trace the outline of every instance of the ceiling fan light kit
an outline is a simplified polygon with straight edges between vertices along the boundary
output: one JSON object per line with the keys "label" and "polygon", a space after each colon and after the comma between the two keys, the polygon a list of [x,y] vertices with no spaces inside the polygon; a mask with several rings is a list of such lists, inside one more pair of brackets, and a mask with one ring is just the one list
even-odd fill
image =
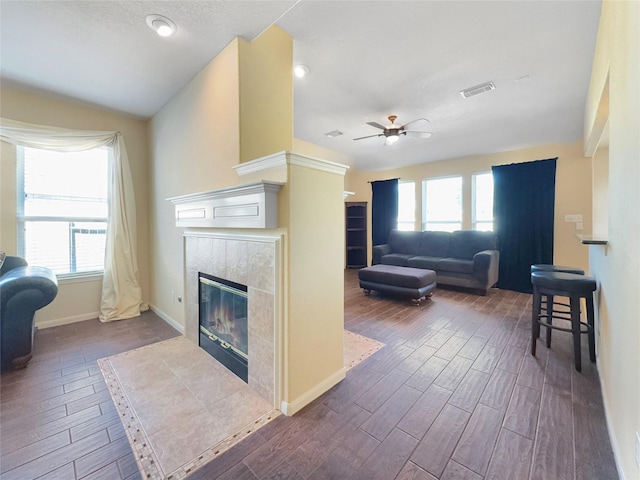
{"label": "ceiling fan light kit", "polygon": [[391,114],[388,118],[390,125],[386,126],[386,127],[376,122],[367,122],[368,125],[383,130],[383,133],[356,138],[353,140],[360,140],[368,138],[380,137],[385,136],[385,145],[392,145],[399,141],[401,135],[408,135],[423,138],[428,138],[433,134],[430,132],[424,132],[411,130],[407,130],[407,127],[411,124],[421,120],[429,122],[426,118],[420,118],[407,123],[403,125],[395,124],[396,116]]}
{"label": "ceiling fan light kit", "polygon": [[392,134],[394,135],[389,135],[386,137],[385,144],[388,145],[392,145],[396,143],[399,139],[400,138],[398,134]]}

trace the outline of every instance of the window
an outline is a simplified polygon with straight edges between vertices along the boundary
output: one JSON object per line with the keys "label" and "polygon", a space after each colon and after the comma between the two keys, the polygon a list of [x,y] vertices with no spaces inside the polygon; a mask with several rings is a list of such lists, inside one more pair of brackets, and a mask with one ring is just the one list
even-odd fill
{"label": "window", "polygon": [[398,184],[398,218],[397,229],[400,230],[411,231],[415,230],[415,182],[402,182]]}
{"label": "window", "polygon": [[462,176],[423,180],[423,230],[450,231],[460,230],[462,227]]}
{"label": "window", "polygon": [[493,176],[491,172],[484,172],[482,173],[473,174],[472,178],[473,184],[472,228],[475,230],[493,231]]}
{"label": "window", "polygon": [[18,254],[25,257],[30,264],[49,267],[58,275],[84,274],[103,271],[108,211],[108,193],[109,149],[101,148],[80,152],[64,153],[18,146]]}

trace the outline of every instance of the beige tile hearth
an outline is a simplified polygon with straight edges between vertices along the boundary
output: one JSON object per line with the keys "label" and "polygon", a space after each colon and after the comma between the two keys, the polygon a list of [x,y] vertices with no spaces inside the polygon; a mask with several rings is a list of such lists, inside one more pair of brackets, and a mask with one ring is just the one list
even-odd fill
{"label": "beige tile hearth", "polygon": [[[183,336],[115,355],[98,361],[134,452],[138,466],[144,478],[177,480],[185,477],[280,414],[254,390],[196,345]],[[345,368],[350,369],[380,349],[385,344],[345,330]]]}
{"label": "beige tile hearth", "polygon": [[99,360],[99,364],[117,408],[144,477],[154,479],[181,479],[280,414],[251,388],[208,354],[183,336]]}
{"label": "beige tile hearth", "polygon": [[344,333],[344,363],[345,369],[349,370],[382,348],[385,344],[367,337],[345,330]]}

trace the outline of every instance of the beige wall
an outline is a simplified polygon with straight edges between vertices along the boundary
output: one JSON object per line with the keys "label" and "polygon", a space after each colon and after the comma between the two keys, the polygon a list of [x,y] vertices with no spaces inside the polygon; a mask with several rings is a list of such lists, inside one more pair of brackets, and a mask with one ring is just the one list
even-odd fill
{"label": "beige wall", "polygon": [[237,176],[232,167],[238,164],[239,154],[239,92],[238,39],[230,44],[183,89],[160,110],[149,122],[151,202],[151,254],[152,260],[150,304],[158,313],[184,327],[184,305],[177,300],[178,295],[184,297],[182,231],[175,226],[174,206],[166,199],[175,196],[194,193],[237,184]]}
{"label": "beige wall", "polygon": [[298,154],[314,158],[317,158],[334,162],[350,167],[353,163],[353,159],[345,154],[304,141],[300,139],[294,138],[293,143],[293,151]]}
{"label": "beige wall", "polygon": [[[640,467],[636,460],[637,436],[640,431],[640,308],[638,304],[640,293],[640,134],[640,1],[604,1],[602,10],[585,116],[585,148],[598,143],[600,134],[598,112],[608,111],[609,140],[608,157],[608,190],[601,184],[594,184],[594,201],[599,201],[605,191],[607,196],[608,246],[590,246],[590,270],[599,282],[597,321],[599,333],[597,340],[598,363],[608,425],[621,478],[632,479],[640,478]],[[608,97],[602,94],[608,79]],[[600,166],[596,150],[596,169]]]}
{"label": "beige wall", "polygon": [[[364,201],[371,202],[371,185],[366,182],[390,178],[399,178],[403,181],[416,181],[416,230],[421,228],[422,179],[455,175],[463,175],[463,229],[471,229],[471,178],[473,173],[490,171],[492,166],[558,157],[556,172],[556,195],[555,216],[554,263],[568,265],[588,269],[588,250],[577,240],[576,233],[591,232],[591,159],[583,157],[581,141],[569,144],[549,145],[521,150],[488,155],[480,155],[421,164],[403,168],[378,172],[351,171],[346,178],[346,190],[354,191],[355,195],[348,198],[348,201]],[[565,223],[564,214],[583,214],[583,231],[577,231],[575,223]],[[371,237],[369,233],[369,260],[371,256]],[[369,203],[369,232],[371,231],[370,215],[371,209]]]}
{"label": "beige wall", "polygon": [[343,256],[338,253],[344,251],[344,206],[343,201],[344,179],[341,175],[291,165],[289,172],[289,294],[287,299],[289,314],[289,353],[288,368],[291,376],[287,398],[293,403],[316,385],[319,380],[328,378],[343,370],[344,297]]}
{"label": "beige wall", "polygon": [[184,306],[176,300],[178,296],[184,296],[184,280],[182,274],[182,232],[175,225],[173,205],[166,198],[247,183],[247,179],[239,179],[233,167],[244,161],[289,149],[292,145],[292,101],[291,86],[292,38],[274,26],[252,42],[236,38],[150,120],[149,128],[151,164],[150,171],[151,184],[152,276],[151,305],[161,315],[184,326]]}
{"label": "beige wall", "polygon": [[[138,260],[143,302],[149,298],[149,231],[148,227],[149,207],[147,134],[145,121],[80,104],[4,87],[1,91],[0,114],[4,117],[25,122],[74,129],[120,131],[124,138],[130,163],[136,200]],[[48,306],[36,313],[36,324],[41,327],[98,317],[101,290],[101,279],[62,281],[56,299]],[[1,198],[0,247],[12,254],[16,254],[16,176],[15,147],[3,143],[0,182]]]}
{"label": "beige wall", "polygon": [[292,72],[293,42],[291,36],[279,28],[272,26],[251,43],[239,39],[240,104],[240,162],[244,163],[276,152],[292,150],[293,134],[293,77]]}
{"label": "beige wall", "polygon": [[607,238],[608,232],[609,206],[609,148],[608,144],[598,147],[592,159],[592,168],[593,214],[593,232],[594,236]]}

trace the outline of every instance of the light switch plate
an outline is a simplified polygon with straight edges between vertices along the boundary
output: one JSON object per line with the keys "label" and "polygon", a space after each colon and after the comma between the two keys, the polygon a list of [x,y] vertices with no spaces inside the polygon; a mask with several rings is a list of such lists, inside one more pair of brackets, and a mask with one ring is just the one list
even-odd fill
{"label": "light switch plate", "polygon": [[565,222],[582,222],[583,220],[583,216],[580,214],[567,214],[564,216]]}

